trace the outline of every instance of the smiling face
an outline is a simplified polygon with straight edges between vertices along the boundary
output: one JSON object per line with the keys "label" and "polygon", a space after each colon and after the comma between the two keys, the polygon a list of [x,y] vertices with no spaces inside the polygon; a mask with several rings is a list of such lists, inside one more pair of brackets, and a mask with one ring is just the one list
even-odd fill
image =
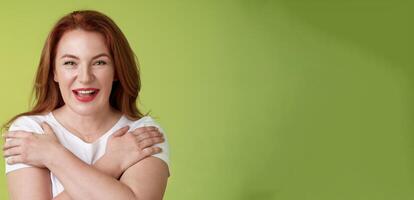
{"label": "smiling face", "polygon": [[73,111],[81,115],[90,115],[98,113],[110,108],[109,99],[111,93],[112,85],[114,78],[114,69],[110,55],[109,50],[105,44],[105,40],[102,34],[95,32],[90,32],[79,29],[65,32],[58,44],[55,60],[55,70],[54,79],[59,85],[60,91],[65,104]]}

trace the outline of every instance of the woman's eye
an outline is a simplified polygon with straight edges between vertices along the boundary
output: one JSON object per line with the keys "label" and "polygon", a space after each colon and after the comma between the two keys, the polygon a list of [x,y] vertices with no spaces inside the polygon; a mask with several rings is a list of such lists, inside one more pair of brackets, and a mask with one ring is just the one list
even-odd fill
{"label": "woman's eye", "polygon": [[107,63],[104,61],[100,60],[95,63],[97,65],[104,65]]}
{"label": "woman's eye", "polygon": [[65,61],[63,65],[75,65],[75,62],[71,61],[66,61],[66,63]]}

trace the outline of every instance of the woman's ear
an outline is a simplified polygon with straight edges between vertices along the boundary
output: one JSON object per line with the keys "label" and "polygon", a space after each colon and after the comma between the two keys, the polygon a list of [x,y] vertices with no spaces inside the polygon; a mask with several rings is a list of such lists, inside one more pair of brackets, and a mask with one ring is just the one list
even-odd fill
{"label": "woman's ear", "polygon": [[54,81],[58,83],[58,79],[57,76],[56,71],[55,69],[53,73],[54,75]]}

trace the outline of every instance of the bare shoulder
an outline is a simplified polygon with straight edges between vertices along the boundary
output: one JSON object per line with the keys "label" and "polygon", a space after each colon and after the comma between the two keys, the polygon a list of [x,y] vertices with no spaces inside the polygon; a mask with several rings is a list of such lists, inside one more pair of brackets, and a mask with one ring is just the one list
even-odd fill
{"label": "bare shoulder", "polygon": [[136,196],[140,199],[160,200],[162,199],[167,185],[167,181],[169,176],[169,171],[168,166],[165,162],[159,158],[151,156],[144,159],[127,169],[119,180],[129,186]]}
{"label": "bare shoulder", "polygon": [[48,200],[52,198],[52,194],[50,176],[50,171],[45,168],[30,167],[28,168],[24,168],[7,173],[7,180],[9,195],[9,199],[16,200],[22,200],[26,199],[37,200],[44,200],[48,199]]}

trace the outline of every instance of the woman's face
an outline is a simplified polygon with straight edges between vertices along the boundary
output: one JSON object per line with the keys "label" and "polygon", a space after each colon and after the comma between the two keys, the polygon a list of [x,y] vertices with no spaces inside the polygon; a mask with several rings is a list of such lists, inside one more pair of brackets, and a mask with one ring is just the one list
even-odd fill
{"label": "woman's face", "polygon": [[111,57],[103,36],[99,33],[86,31],[79,29],[65,32],[60,40],[57,47],[55,62],[55,69],[54,80],[58,83],[65,105],[75,112],[82,115],[91,115],[103,111],[109,107],[109,98],[111,91],[114,78],[114,69]]}

